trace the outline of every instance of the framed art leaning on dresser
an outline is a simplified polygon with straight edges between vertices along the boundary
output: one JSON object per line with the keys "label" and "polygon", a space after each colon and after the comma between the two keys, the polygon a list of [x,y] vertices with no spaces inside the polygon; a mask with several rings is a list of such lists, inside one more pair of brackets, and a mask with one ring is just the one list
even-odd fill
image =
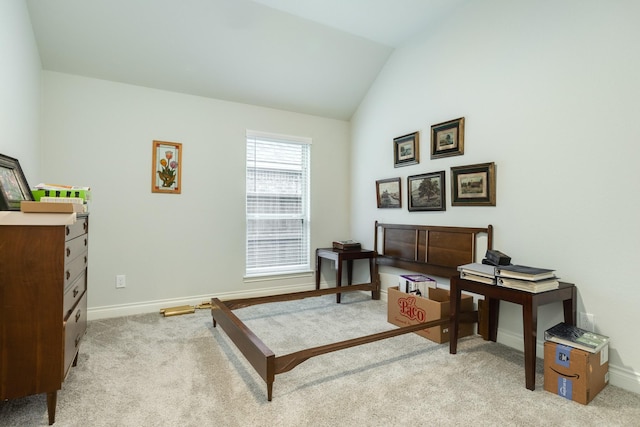
{"label": "framed art leaning on dresser", "polygon": [[18,160],[8,156],[0,154],[0,210],[20,210],[20,203],[23,201],[33,201],[34,199],[24,174]]}

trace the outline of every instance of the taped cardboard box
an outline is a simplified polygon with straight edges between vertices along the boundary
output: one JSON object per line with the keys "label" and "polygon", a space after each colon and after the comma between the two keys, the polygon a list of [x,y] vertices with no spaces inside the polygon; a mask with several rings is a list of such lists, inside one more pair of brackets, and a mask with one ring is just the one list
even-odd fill
{"label": "taped cardboard box", "polygon": [[[417,296],[399,291],[398,287],[390,287],[388,291],[388,322],[398,326],[406,326],[441,319],[449,319],[450,309],[450,294],[448,290],[437,288],[428,288],[428,298]],[[437,343],[444,343],[449,341],[449,324],[416,331],[417,334]],[[461,312],[468,312],[473,311],[473,297],[462,293]],[[458,338],[473,335],[474,324],[468,323],[460,323]]]}
{"label": "taped cardboard box", "polygon": [[608,345],[596,353],[592,353],[552,342],[546,341],[544,345],[544,389],[570,400],[586,405],[605,387],[609,380],[608,365]]}

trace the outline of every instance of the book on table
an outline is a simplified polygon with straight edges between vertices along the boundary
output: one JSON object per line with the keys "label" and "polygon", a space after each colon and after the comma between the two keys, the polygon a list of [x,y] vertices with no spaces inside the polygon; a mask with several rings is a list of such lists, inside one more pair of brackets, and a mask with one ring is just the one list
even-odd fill
{"label": "book on table", "polygon": [[555,277],[550,279],[545,279],[537,281],[515,279],[503,277],[497,277],[497,284],[501,286],[536,293],[542,292],[559,288],[559,281]]}
{"label": "book on table", "polygon": [[473,281],[494,285],[496,284],[495,266],[478,263],[470,263],[458,266],[457,269],[460,273],[460,278]]}
{"label": "book on table", "polygon": [[342,240],[338,241],[333,241],[333,249],[348,250],[360,250],[362,245],[358,242],[353,240]]}
{"label": "book on table", "polygon": [[496,276],[525,280],[531,280],[536,281],[544,279],[555,278],[555,270],[519,265],[496,266]]}
{"label": "book on table", "polygon": [[580,349],[592,353],[596,353],[609,343],[609,337],[604,335],[582,329],[578,327],[562,322],[546,330],[544,336],[545,340],[555,342],[563,345]]}

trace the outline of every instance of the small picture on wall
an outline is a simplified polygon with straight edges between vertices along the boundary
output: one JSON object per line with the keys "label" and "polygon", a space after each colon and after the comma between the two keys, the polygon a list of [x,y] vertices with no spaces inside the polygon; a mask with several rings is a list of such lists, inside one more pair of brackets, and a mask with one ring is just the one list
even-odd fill
{"label": "small picture on wall", "polygon": [[451,167],[452,201],[452,206],[496,206],[496,184],[495,163],[487,163],[456,167]]}
{"label": "small picture on wall", "polygon": [[408,211],[446,211],[445,188],[445,171],[439,171],[420,175],[408,176]]}
{"label": "small picture on wall", "polygon": [[181,179],[182,165],[181,161],[182,143],[159,141],[153,141],[152,180],[151,190],[155,193],[176,194],[180,194],[182,186]]}
{"label": "small picture on wall", "polygon": [[398,178],[385,179],[376,181],[377,207],[380,208],[401,208],[401,180],[399,176]]}
{"label": "small picture on wall", "polygon": [[419,163],[419,132],[415,132],[394,139],[394,167],[400,167]]}
{"label": "small picture on wall", "polygon": [[431,159],[460,155],[464,154],[464,117],[431,126]]}

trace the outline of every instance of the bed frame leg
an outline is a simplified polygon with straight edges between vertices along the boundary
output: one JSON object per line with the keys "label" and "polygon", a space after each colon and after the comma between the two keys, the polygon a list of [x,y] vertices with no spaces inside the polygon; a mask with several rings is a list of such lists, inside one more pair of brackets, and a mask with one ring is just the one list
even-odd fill
{"label": "bed frame leg", "polygon": [[273,383],[274,382],[268,382],[267,385],[267,395],[268,401],[272,401]]}

